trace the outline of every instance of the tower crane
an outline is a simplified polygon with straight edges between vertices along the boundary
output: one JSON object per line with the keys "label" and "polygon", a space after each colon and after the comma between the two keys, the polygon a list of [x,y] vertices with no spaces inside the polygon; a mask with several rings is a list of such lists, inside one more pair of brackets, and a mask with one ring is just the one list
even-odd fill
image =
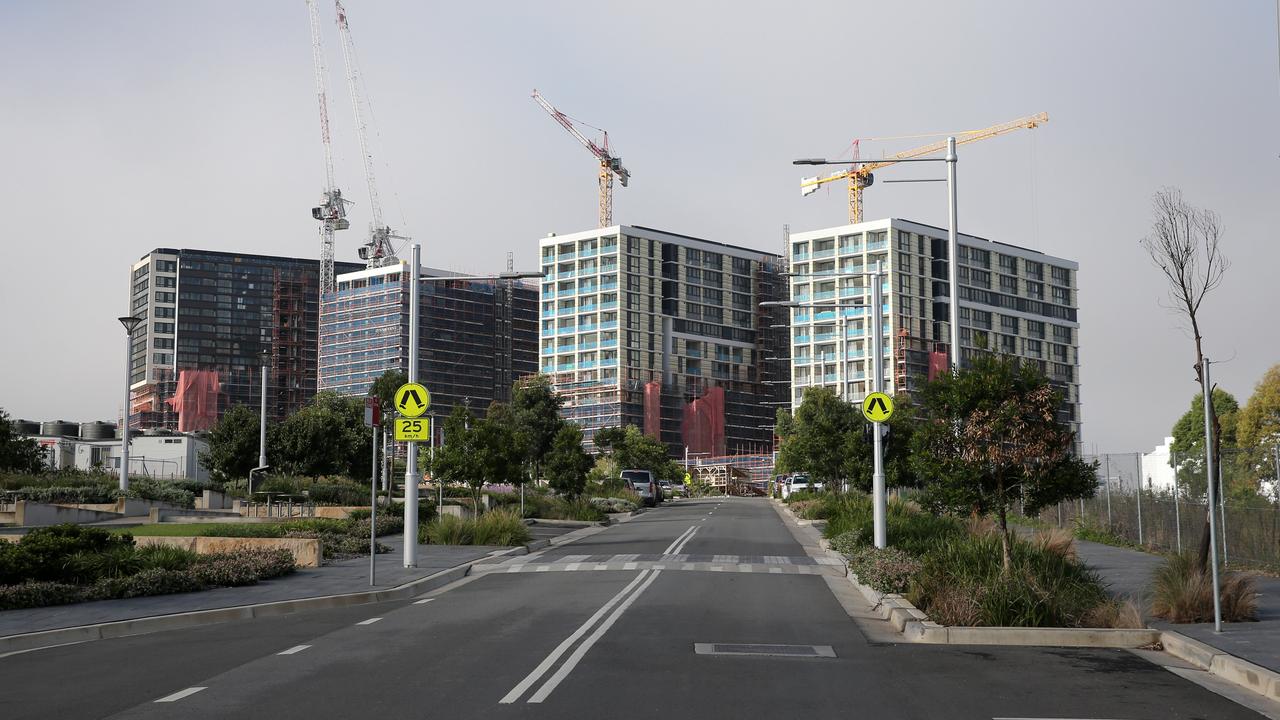
{"label": "tower crane", "polygon": [[[857,156],[859,142],[855,140],[855,165],[850,169],[822,177],[810,177],[801,180],[801,193],[806,196],[813,193],[823,184],[841,180],[848,180],[848,218],[850,224],[863,222],[863,207],[862,194],[864,189],[871,186],[874,180],[873,171],[893,165],[901,160],[929,155],[946,149],[948,143],[944,140],[898,153],[882,160],[861,162]],[[995,137],[1020,129],[1033,129],[1049,120],[1047,112],[980,129],[958,134],[956,145],[967,144]]]}
{"label": "tower crane", "polygon": [[382,210],[375,180],[373,159],[369,148],[366,123],[363,116],[359,74],[356,61],[354,44],[351,35],[346,12],[340,0],[334,0],[348,87],[353,109],[357,133],[370,199],[371,217],[370,240],[359,249],[359,257],[367,262],[367,267],[379,267],[396,261],[391,240],[408,240],[405,236],[395,234],[383,221]]}
{"label": "tower crane", "polygon": [[320,290],[322,294],[336,290],[334,268],[335,250],[334,231],[348,229],[351,223],[345,218],[347,201],[342,197],[342,191],[336,187],[327,103],[327,89],[328,77],[324,60],[319,19],[315,0],[307,0],[310,18],[313,59],[320,120],[321,136],[324,153],[326,180],[319,207],[311,208],[312,217],[320,222],[321,249]]}
{"label": "tower crane", "polygon": [[[612,194],[614,175],[618,177],[622,186],[628,187],[630,173],[622,164],[621,158],[613,155],[609,148],[609,139],[607,131],[574,120],[553,106],[535,89],[532,93],[533,99],[554,119],[572,135],[599,160],[599,227],[607,227],[612,225]],[[585,136],[578,128],[579,124],[598,130],[604,135],[600,144]]]}

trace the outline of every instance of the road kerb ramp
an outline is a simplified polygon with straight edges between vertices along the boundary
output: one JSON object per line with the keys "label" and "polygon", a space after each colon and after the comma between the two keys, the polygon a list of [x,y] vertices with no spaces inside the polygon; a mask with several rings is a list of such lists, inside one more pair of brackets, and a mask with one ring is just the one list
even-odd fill
{"label": "road kerb ramp", "polygon": [[1280,702],[1280,673],[1257,665],[1177,632],[1166,630],[1161,633],[1160,641],[1166,652],[1179,658],[1202,670],[1207,671],[1228,681],[1264,696],[1271,700]]}

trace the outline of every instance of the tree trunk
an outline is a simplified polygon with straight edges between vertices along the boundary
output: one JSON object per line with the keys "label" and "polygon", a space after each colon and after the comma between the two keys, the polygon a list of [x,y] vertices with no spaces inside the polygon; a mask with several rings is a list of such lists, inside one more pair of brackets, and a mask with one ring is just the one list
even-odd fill
{"label": "tree trunk", "polygon": [[[1219,464],[1221,460],[1220,443],[1220,424],[1212,399],[1212,387],[1201,402],[1207,403],[1210,419],[1211,441],[1208,450],[1212,457],[1215,470],[1211,477],[1206,463],[1206,500],[1207,510],[1197,546],[1196,565],[1197,569],[1206,574],[1209,570],[1209,560],[1211,539],[1210,534],[1210,521],[1214,508],[1208,501],[1209,483],[1214,483],[1215,494],[1221,494],[1221,486],[1217,482]],[[1197,353],[1196,374],[1202,393],[1204,388],[1203,357],[1201,350],[1201,340],[1194,316],[1192,320]]]}

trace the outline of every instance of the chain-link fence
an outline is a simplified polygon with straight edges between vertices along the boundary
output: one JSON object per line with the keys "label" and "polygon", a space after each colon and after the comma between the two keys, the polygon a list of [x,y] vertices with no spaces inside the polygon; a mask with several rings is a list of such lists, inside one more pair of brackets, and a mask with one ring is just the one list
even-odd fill
{"label": "chain-link fence", "polygon": [[[1207,516],[1204,455],[1170,456],[1123,453],[1085,456],[1084,460],[1097,462],[1098,490],[1093,498],[1062,503],[1043,510],[1039,520],[1060,527],[1085,526],[1130,542],[1166,551],[1194,550],[1198,545]],[[1269,450],[1224,449],[1219,476],[1225,489],[1216,507],[1218,548],[1225,562],[1280,570],[1280,509],[1276,480],[1280,460]]]}

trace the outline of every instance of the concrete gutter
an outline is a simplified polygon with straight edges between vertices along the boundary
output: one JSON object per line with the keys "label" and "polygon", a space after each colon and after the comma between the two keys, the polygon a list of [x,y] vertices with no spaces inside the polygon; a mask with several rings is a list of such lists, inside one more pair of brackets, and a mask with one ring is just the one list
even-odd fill
{"label": "concrete gutter", "polygon": [[1261,667],[1202,642],[1173,631],[1164,631],[1159,634],[1164,651],[1214,675],[1259,694],[1273,701],[1280,701],[1280,673]]}
{"label": "concrete gutter", "polygon": [[484,558],[471,561],[389,589],[313,597],[156,616],[12,635],[0,637],[0,657],[10,653],[103,639],[129,636],[262,617],[268,617],[310,610],[327,609],[408,599],[453,583],[469,575],[474,565],[490,563],[535,552],[557,544],[571,542],[604,529],[600,527],[593,527],[567,533],[553,540],[536,540],[524,545],[497,551]]}

